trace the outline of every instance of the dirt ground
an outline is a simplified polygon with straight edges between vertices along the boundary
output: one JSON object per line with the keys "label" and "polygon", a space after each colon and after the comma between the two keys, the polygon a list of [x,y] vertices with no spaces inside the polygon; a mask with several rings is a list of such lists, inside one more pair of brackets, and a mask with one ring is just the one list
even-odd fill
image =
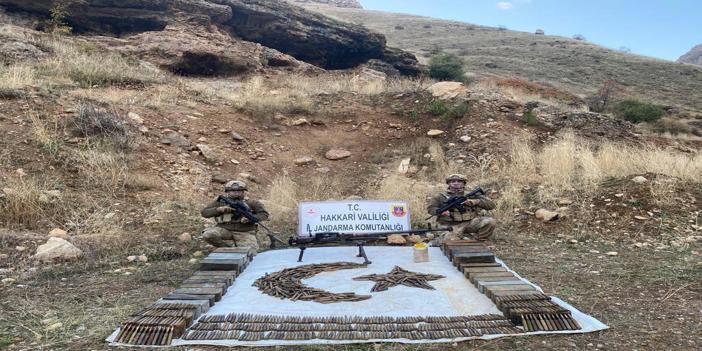
{"label": "dirt ground", "polygon": [[[328,107],[309,119],[322,121],[293,127],[274,119],[259,121],[214,101],[153,109],[135,107],[149,129],[140,147],[134,152],[131,171],[157,178],[159,183],[174,182],[179,176],[196,174],[205,180],[192,203],[171,201],[178,191],[164,186],[106,196],[94,187],[87,187],[72,165],[56,161],[36,144],[27,114],[34,109],[68,118],[77,101],[38,97],[31,101],[2,101],[0,153],[3,180],[15,177],[19,167],[30,177],[48,177],[72,200],[92,199],[91,207],[80,210],[106,218],[111,213],[123,219],[116,234],[106,235],[98,241],[80,235],[72,239],[87,252],[85,260],[53,265],[36,265],[30,258],[36,247],[46,241],[46,233],[57,224],[47,219],[31,230],[11,229],[0,233],[0,266],[18,281],[0,286],[0,350],[107,350],[105,339],[130,315],[173,290],[197,268],[189,261],[202,246],[198,241],[183,243],[176,238],[182,232],[198,233],[202,226],[197,207],[219,192],[222,185],[210,180],[212,175],[250,172],[259,180],[251,186],[256,197],[264,195],[274,175],[286,174],[298,180],[317,176],[317,167],[328,166],[327,179],[335,181],[345,195],[365,195],[384,175],[395,172],[395,161],[408,156],[423,159],[422,149],[413,149],[432,127],[448,131],[441,144],[454,143],[452,154],[490,152],[498,154],[515,134],[526,129],[522,122],[511,119],[508,113],[475,109],[460,120],[448,121],[423,113],[413,119],[403,112],[428,103],[424,95],[384,96],[386,100],[370,101],[360,96],[328,97]],[[702,201],[702,189],[697,183],[677,190],[675,202],[660,205],[650,201],[646,185],[636,188],[628,179],[615,179],[592,196],[571,207],[571,214],[554,223],[545,224],[535,220],[531,212],[503,220],[492,244],[497,255],[522,276],[610,326],[610,330],[582,335],[557,335],[503,338],[490,341],[473,341],[454,344],[410,345],[391,344],[294,347],[276,347],[275,350],[591,350],[698,350],[702,348],[702,251],[699,240],[679,241],[700,232],[699,205]],[[166,130],[176,130],[193,141],[200,139],[226,153],[222,163],[206,163],[198,153],[159,143]],[[324,159],[324,153],[334,146],[354,151],[349,159],[337,163]],[[307,154],[319,161],[313,166],[297,166],[291,161]],[[147,263],[127,263],[127,254],[147,254]],[[458,131],[472,135],[474,142],[460,144]],[[149,212],[162,204],[163,216],[153,221]],[[229,132],[233,130],[247,138],[243,143],[233,142]],[[551,131],[534,128],[531,132],[550,137]],[[66,149],[78,149],[80,145],[64,143]],[[641,221],[633,219],[636,214],[647,217]]]}
{"label": "dirt ground", "polygon": [[[502,224],[499,235],[492,243],[496,254],[512,268],[553,295],[560,297],[582,311],[599,319],[611,328],[605,331],[587,334],[537,336],[504,338],[488,341],[472,341],[455,344],[413,345],[395,344],[293,347],[275,347],[276,350],[501,350],[658,350],[662,349],[699,350],[702,345],[702,268],[699,245],[678,249],[639,248],[601,236],[581,237],[576,245],[556,234],[573,230],[575,222],[565,220],[554,224],[519,222]],[[195,269],[186,256],[169,259],[164,254],[164,260],[135,265],[118,262],[96,264],[80,263],[67,264],[44,271],[19,285],[1,288],[3,313],[0,317],[1,342],[9,350],[98,350],[109,349],[104,340],[128,314],[134,312],[172,290]],[[54,331],[46,331],[46,325],[60,321],[63,325]],[[182,350],[213,350],[218,348],[190,348]],[[616,256],[604,255],[611,251],[619,252]]]}

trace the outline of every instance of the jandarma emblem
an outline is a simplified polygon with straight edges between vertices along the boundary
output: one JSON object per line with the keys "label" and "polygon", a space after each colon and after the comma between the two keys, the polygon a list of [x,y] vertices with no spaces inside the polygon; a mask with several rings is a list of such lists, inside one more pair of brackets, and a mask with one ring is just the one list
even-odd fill
{"label": "jandarma emblem", "polygon": [[402,217],[406,215],[405,207],[402,205],[393,205],[392,210],[392,212],[393,216],[398,217]]}

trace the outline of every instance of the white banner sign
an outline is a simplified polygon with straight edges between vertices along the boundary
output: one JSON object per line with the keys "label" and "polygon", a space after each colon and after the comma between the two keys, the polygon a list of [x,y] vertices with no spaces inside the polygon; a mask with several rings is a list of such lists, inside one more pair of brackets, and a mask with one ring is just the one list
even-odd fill
{"label": "white banner sign", "polygon": [[299,220],[298,235],[303,236],[323,232],[360,233],[370,233],[407,230],[411,230],[409,208],[406,202],[400,201],[352,200],[348,201],[306,202],[299,203]]}

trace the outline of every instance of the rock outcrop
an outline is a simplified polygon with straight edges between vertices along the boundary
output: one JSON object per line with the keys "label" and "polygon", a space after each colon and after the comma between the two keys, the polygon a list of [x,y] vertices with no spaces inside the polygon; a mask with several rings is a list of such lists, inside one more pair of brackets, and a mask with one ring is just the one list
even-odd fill
{"label": "rock outcrop", "polygon": [[694,47],[688,52],[680,57],[676,62],[685,63],[698,65],[702,65],[702,44],[701,44]]}
{"label": "rock outcrop", "polygon": [[256,42],[268,47],[273,48],[306,62],[328,69],[342,69],[354,67],[371,59],[384,57],[385,37],[361,26],[340,22],[287,3],[262,0],[216,0],[230,5],[233,11],[233,17],[224,24],[236,35],[246,40]]}
{"label": "rock outcrop", "polygon": [[93,40],[106,47],[125,54],[133,55],[155,64],[161,68],[177,74],[193,76],[229,76],[254,71],[262,67],[262,58],[265,54],[263,48],[256,44],[235,39],[216,27],[208,28],[182,24],[169,25],[161,31],[151,31],[142,33],[125,38],[94,37]]}
{"label": "rock outcrop", "polygon": [[[84,2],[75,1],[67,7],[68,15],[64,21],[77,33],[91,32],[102,33],[112,33],[116,35],[138,32],[163,29],[167,22],[164,14],[169,8],[169,4],[165,1],[132,0],[128,1],[114,0],[92,0]],[[0,0],[0,4],[10,12],[17,11],[28,12],[35,15],[48,18],[51,14],[51,10],[54,5],[54,0],[35,0],[31,1],[21,0]]]}
{"label": "rock outcrop", "polygon": [[336,7],[345,8],[359,8],[359,9],[363,8],[359,1],[355,0],[288,0],[289,2],[299,4],[322,4]]}
{"label": "rock outcrop", "polygon": [[[415,56],[398,49],[387,48],[385,37],[358,25],[341,22],[307,10],[283,1],[257,0],[83,0],[70,2],[65,22],[77,33],[94,33],[119,36],[148,32],[166,32],[161,34],[147,34],[154,39],[163,39],[167,51],[175,51],[179,63],[162,63],[167,66],[183,66],[170,69],[188,74],[202,72],[201,65],[214,66],[213,71],[222,71],[226,74],[249,70],[254,63],[234,53],[228,54],[230,46],[222,37],[222,33],[266,46],[305,62],[327,69],[345,69],[355,67],[372,59],[382,60],[404,75],[417,76],[421,70]],[[0,5],[9,11],[21,11],[49,18],[54,0],[0,0]],[[199,33],[175,33],[180,38],[186,38],[186,47],[178,49],[173,44],[179,40],[168,37],[174,33],[172,25],[182,23],[184,18],[189,22],[197,22],[205,29]],[[194,50],[188,42],[200,44],[199,34],[207,31],[213,34],[213,43],[205,50]],[[266,59],[272,66],[290,66],[294,61],[267,51]],[[353,5],[353,1],[332,1],[335,3]],[[221,29],[219,34],[210,29],[213,24]]]}

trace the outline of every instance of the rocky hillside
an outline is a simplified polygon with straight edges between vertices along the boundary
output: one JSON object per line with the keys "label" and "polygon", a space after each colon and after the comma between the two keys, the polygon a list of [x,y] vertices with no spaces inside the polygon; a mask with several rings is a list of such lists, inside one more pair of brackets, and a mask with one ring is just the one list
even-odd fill
{"label": "rocky hillside", "polygon": [[359,1],[355,0],[289,0],[289,2],[301,4],[322,4],[339,7],[346,8],[363,8]]}
{"label": "rocky hillside", "polygon": [[[182,33],[186,43],[192,42],[192,29],[173,30],[173,27],[181,26],[185,23],[199,33],[217,32],[214,42],[243,40],[256,43],[294,57],[299,60],[327,69],[341,69],[352,68],[371,60],[378,60],[395,72],[410,75],[418,75],[420,70],[413,56],[387,47],[385,37],[364,27],[334,20],[281,1],[247,0],[220,0],[216,1],[198,0],[183,1],[173,0],[158,1],[138,0],[126,2],[108,2],[96,0],[70,2],[65,11],[64,21],[75,33],[120,36],[149,32],[167,31],[169,35]],[[182,54],[189,61],[211,63],[215,66],[227,66],[234,61],[233,67],[215,68],[214,71],[237,72],[246,71],[251,64],[237,61],[247,61],[247,54],[233,59],[230,50],[221,50],[222,45],[209,45],[205,39],[201,43],[213,50],[186,51]],[[29,2],[21,0],[0,0],[0,4],[7,12],[33,16],[45,27],[55,1],[43,0]],[[184,62],[184,66],[192,66],[191,62]],[[238,44],[223,43],[224,47]],[[274,58],[270,64],[278,64]]]}
{"label": "rocky hillside", "polygon": [[598,90],[606,80],[613,79],[625,86],[631,96],[665,105],[671,105],[702,112],[702,68],[620,52],[582,41],[562,37],[513,31],[464,23],[410,15],[357,9],[342,8],[309,4],[307,8],[344,20],[364,25],[385,35],[390,45],[412,52],[425,62],[433,55],[440,52],[448,52],[464,57],[466,71],[476,76],[520,77],[535,81],[548,83],[587,96]]}
{"label": "rocky hillside", "polygon": [[694,47],[688,52],[680,57],[676,62],[698,65],[702,65],[702,44],[701,44]]}

